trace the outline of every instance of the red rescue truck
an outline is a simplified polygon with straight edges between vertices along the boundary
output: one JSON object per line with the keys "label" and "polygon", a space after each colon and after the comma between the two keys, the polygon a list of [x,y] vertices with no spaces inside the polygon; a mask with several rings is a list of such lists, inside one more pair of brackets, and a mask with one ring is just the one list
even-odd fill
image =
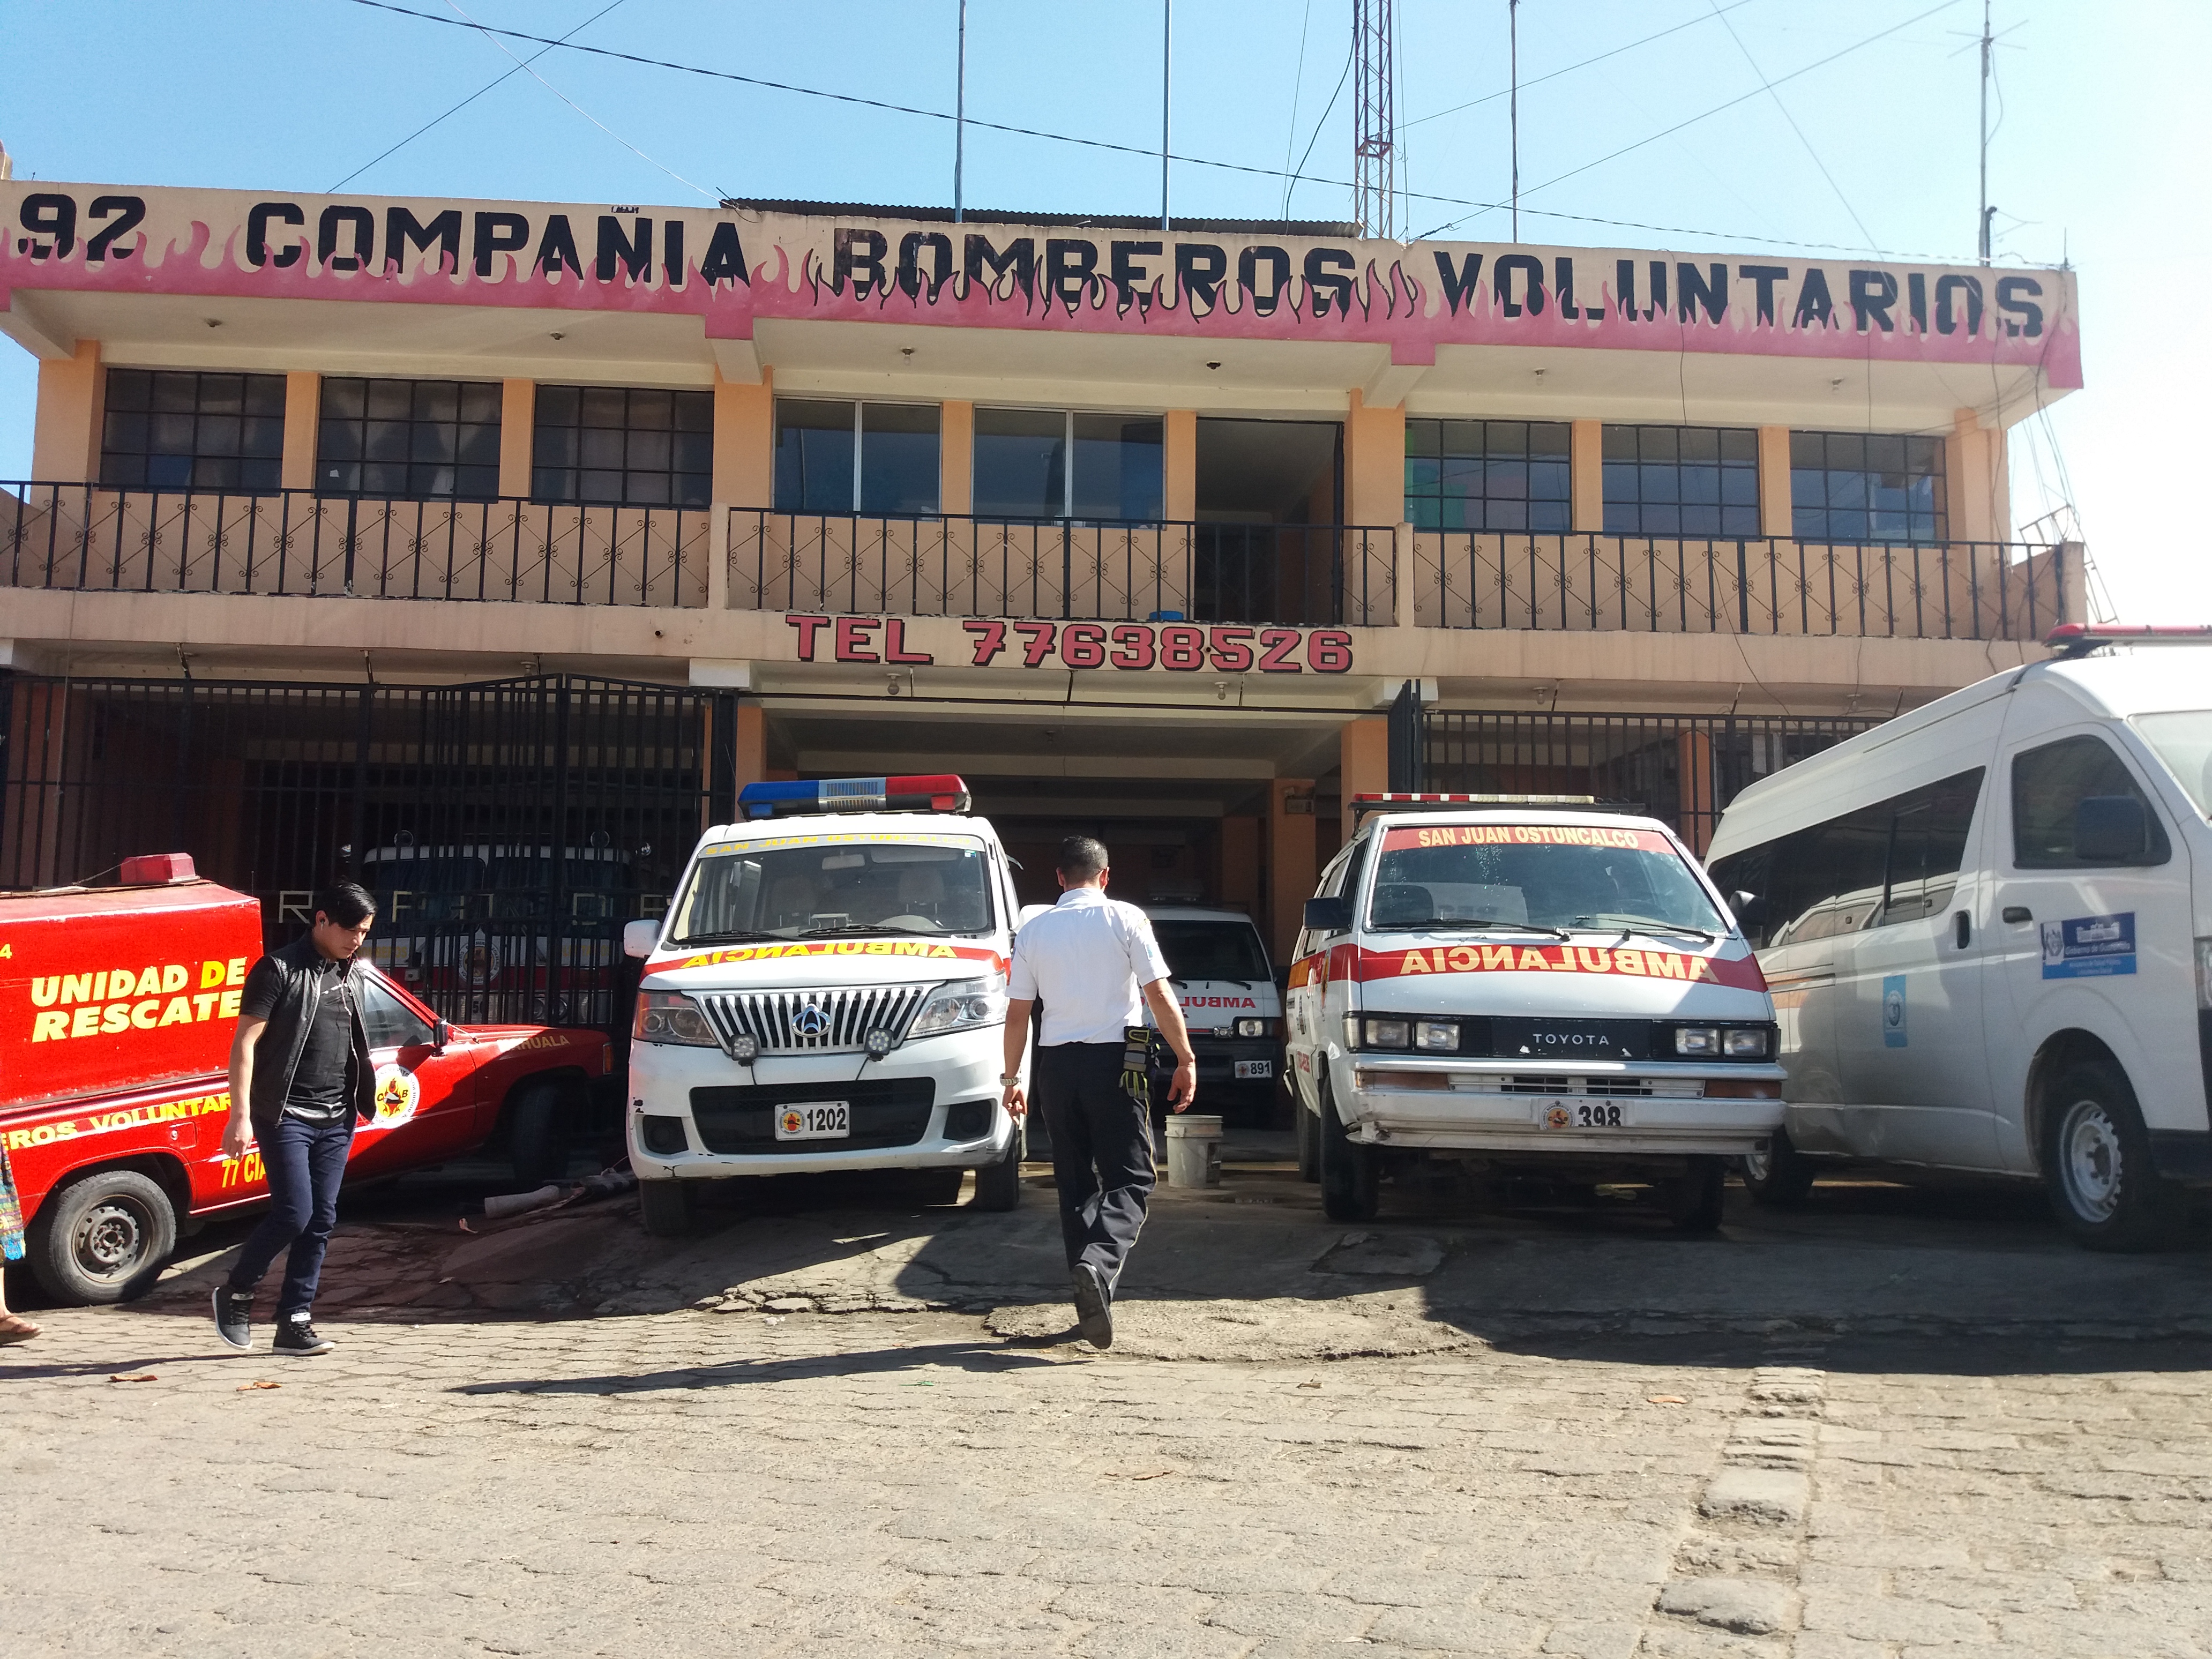
{"label": "red rescue truck", "polygon": [[[27,1224],[28,1265],[47,1292],[68,1303],[117,1302],[152,1282],[183,1231],[267,1197],[259,1152],[226,1159],[220,1146],[229,1109],[226,1066],[247,972],[262,951],[261,908],[255,899],[196,877],[188,855],[161,854],[125,860],[119,885],[0,893],[0,1124]],[[355,1133],[348,1180],[379,1177],[471,1153],[504,1130],[525,1181],[544,1178],[566,1125],[580,1116],[592,1079],[612,1073],[613,1050],[605,1032],[536,1024],[453,1027],[365,963],[361,1000],[376,1072],[378,1115]]]}

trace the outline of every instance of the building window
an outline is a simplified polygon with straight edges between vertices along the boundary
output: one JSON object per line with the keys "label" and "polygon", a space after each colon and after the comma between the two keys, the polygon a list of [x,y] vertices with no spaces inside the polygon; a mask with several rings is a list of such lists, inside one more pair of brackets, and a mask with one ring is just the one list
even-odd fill
{"label": "building window", "polygon": [[539,385],[535,394],[532,495],[538,501],[646,506],[707,506],[711,501],[713,394],[708,392]]}
{"label": "building window", "polygon": [[319,492],[409,499],[489,499],[498,495],[502,388],[498,383],[327,378],[322,381],[317,476]]}
{"label": "building window", "polygon": [[112,369],[106,375],[100,483],[109,488],[272,492],[281,487],[286,381],[283,375]]}
{"label": "building window", "polygon": [[1607,425],[1602,436],[1604,529],[1607,534],[1668,537],[1755,537],[1760,534],[1756,434],[1753,430]]}
{"label": "building window", "polygon": [[1564,533],[1571,528],[1570,481],[1570,428],[1566,423],[1468,420],[1408,419],[1407,428],[1406,495],[1408,519],[1417,528]]}
{"label": "building window", "polygon": [[1018,409],[976,409],[974,418],[974,511],[977,516],[1026,520],[1073,519],[1158,522],[1164,512],[1164,424],[1163,417]]}
{"label": "building window", "polygon": [[781,512],[897,515],[936,514],[939,509],[940,410],[936,405],[777,398],[775,507]]}
{"label": "building window", "polygon": [[1941,438],[1912,435],[1794,432],[1790,434],[1793,534],[1800,540],[1820,542],[1901,541],[1938,544],[1948,539],[1944,450]]}

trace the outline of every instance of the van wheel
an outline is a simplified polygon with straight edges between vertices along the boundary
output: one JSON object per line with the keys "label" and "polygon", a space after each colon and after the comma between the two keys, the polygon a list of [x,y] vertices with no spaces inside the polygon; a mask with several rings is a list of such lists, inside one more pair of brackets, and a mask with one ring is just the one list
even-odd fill
{"label": "van wheel", "polygon": [[662,1237],[681,1237],[690,1231],[693,1221],[693,1205],[688,1184],[678,1180],[649,1180],[638,1182],[640,1218],[647,1233]]}
{"label": "van wheel", "polygon": [[2118,1068],[2105,1061],[2087,1061],[2068,1066],[2045,1094],[2044,1168],[2051,1202],[2060,1225],[2080,1244],[2094,1249],[2122,1252],[2156,1249],[2173,1243],[2187,1217],[2185,1194],[2154,1175],[2147,1133],[2131,1089]]}
{"label": "van wheel", "polygon": [[1765,1207],[1784,1210],[1799,1208],[1807,1200],[1816,1176],[1815,1163],[1797,1152],[1784,1129],[1778,1126],[1770,1137],[1766,1152],[1747,1154],[1740,1162],[1744,1183],[1754,1202]]}
{"label": "van wheel", "polygon": [[112,1304],[134,1297],[152,1285],[173,1250],[178,1235],[175,1211],[169,1195],[155,1181],[136,1170],[115,1168],[82,1175],[49,1197],[32,1224],[27,1253],[35,1279],[50,1295],[68,1304]]}
{"label": "van wheel", "polygon": [[1021,1168],[1026,1152],[1026,1131],[1023,1121],[1016,1120],[1013,1137],[1006,1158],[995,1164],[976,1169],[976,1185],[970,1207],[981,1211],[999,1212],[1011,1212],[1018,1207],[1021,1195]]}
{"label": "van wheel", "polygon": [[562,1118],[562,1091],[558,1084],[548,1081],[526,1085],[516,1097],[510,1116],[510,1154],[516,1182],[522,1190],[531,1190],[559,1178],[567,1172],[568,1146]]}
{"label": "van wheel", "polygon": [[1364,1221],[1374,1218],[1379,1207],[1379,1158],[1374,1148],[1353,1142],[1335,1109],[1325,1082],[1320,1091],[1317,1132],[1319,1175],[1324,1213],[1333,1221]]}
{"label": "van wheel", "polygon": [[1723,1216],[1726,1161],[1719,1157],[1689,1158],[1686,1172],[1666,1187],[1666,1206],[1669,1221],[1678,1231],[1692,1235],[1711,1234],[1721,1226]]}
{"label": "van wheel", "polygon": [[1294,1094],[1293,1101],[1298,1178],[1303,1182],[1312,1182],[1319,1181],[1319,1118]]}

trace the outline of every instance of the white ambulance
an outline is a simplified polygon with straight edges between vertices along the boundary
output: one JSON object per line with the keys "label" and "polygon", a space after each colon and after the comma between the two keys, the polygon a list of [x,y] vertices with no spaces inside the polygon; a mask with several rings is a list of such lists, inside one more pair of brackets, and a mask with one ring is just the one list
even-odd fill
{"label": "white ambulance", "polygon": [[1719,1224],[1726,1161],[1762,1149],[1783,1115],[1773,1016],[1759,965],[1695,859],[1662,821],[1598,810],[1586,797],[1355,796],[1356,835],[1328,866],[1307,908],[1287,996],[1287,1045],[1298,1112],[1301,1170],[1319,1178],[1331,1219],[1364,1219],[1376,1212],[1380,1176],[1389,1164],[1444,1158],[1577,1182],[1643,1180],[1662,1184],[1674,1224],[1698,1232]]}
{"label": "white ambulance", "polygon": [[663,919],[629,923],[624,947],[645,961],[634,1018],[626,1133],[647,1230],[674,1234],[689,1225],[696,1185],[703,1180],[854,1170],[934,1171],[933,1194],[949,1200],[967,1170],[977,1172],[976,1206],[1005,1211],[1018,1205],[1024,1136],[1000,1103],[1007,975],[1017,908],[1006,857],[989,822],[968,816],[969,791],[958,777],[945,775],[752,784],[739,793],[741,822],[706,831]]}
{"label": "white ambulance", "polygon": [[[1802,1200],[1824,1158],[1863,1158],[2043,1179],[2059,1223],[2086,1246],[2145,1249],[2172,1237],[2186,1217],[2186,1188],[2212,1180],[2212,629],[2066,627],[2051,636],[2067,658],[2006,672],[1933,702],[1756,783],[1728,806],[1710,853],[1715,883],[1731,895],[1776,994],[1790,1082],[1786,1130],[1746,1164],[1753,1196],[1781,1205]],[[2146,647],[2097,655],[2110,644]]]}
{"label": "white ambulance", "polygon": [[1144,907],[1170,974],[1170,983],[1182,1013],[1197,1063],[1198,1086],[1204,1109],[1264,1127],[1271,1117],[1279,1084],[1282,1018],[1279,995],[1263,940],[1250,917],[1242,911],[1153,902]]}

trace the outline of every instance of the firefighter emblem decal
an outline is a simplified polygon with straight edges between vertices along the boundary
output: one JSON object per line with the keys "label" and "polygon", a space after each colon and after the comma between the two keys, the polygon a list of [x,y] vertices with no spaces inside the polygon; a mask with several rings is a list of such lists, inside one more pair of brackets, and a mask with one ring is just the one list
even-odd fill
{"label": "firefighter emblem decal", "polygon": [[1571,1115],[1567,1106],[1554,1103],[1545,1111],[1543,1121],[1545,1127],[1551,1129],[1563,1129],[1571,1126]]}
{"label": "firefighter emblem decal", "polygon": [[389,1129],[407,1122],[414,1116],[421,1098],[421,1085],[413,1073],[393,1063],[379,1066],[375,1075],[375,1115],[372,1127]]}
{"label": "firefighter emblem decal", "polygon": [[781,1128],[786,1137],[796,1137],[805,1127],[805,1121],[801,1113],[795,1109],[787,1109],[781,1115]]}

